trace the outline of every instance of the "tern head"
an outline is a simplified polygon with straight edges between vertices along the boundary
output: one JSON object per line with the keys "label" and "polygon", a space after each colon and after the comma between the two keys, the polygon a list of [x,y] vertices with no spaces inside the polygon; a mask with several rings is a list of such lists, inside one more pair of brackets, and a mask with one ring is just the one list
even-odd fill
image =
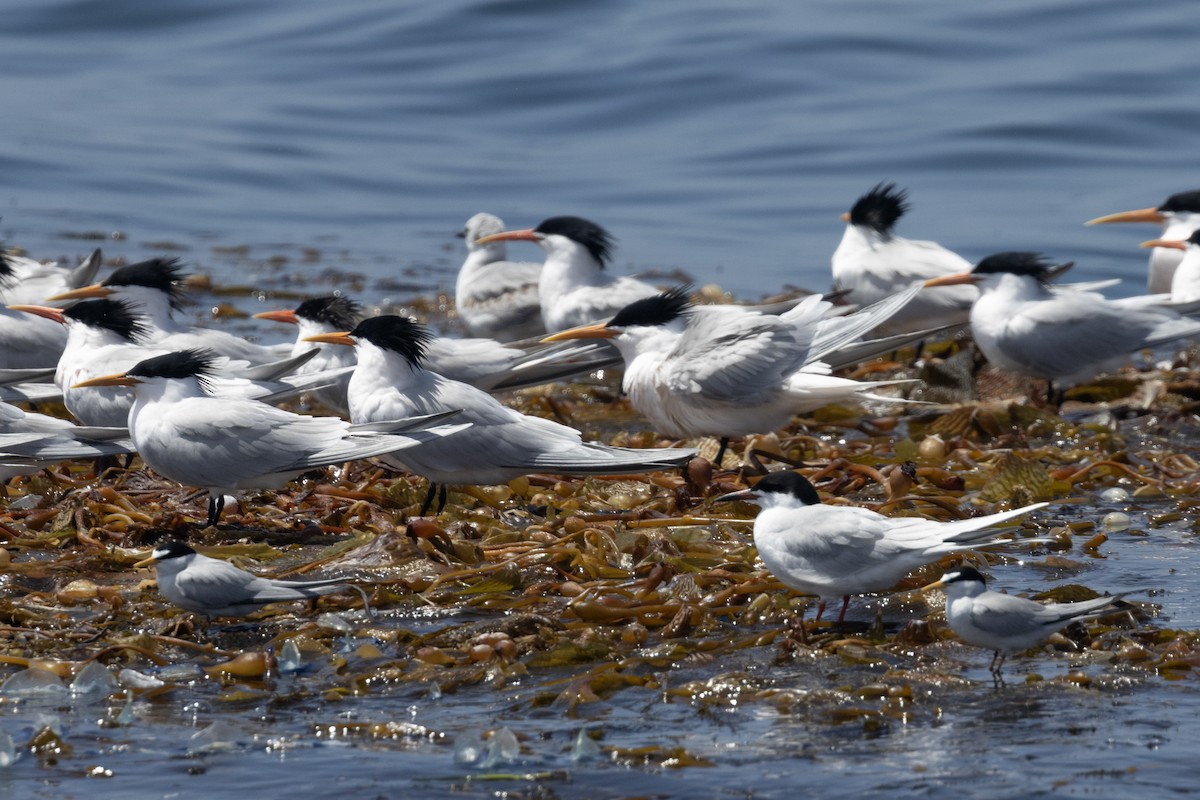
{"label": "tern head", "polygon": [[1141,243],[1140,247],[1147,248],[1161,247],[1186,251],[1189,245],[1200,245],[1200,229],[1196,230],[1186,240],[1175,240],[1157,239],[1151,240]]}
{"label": "tern head", "polygon": [[427,343],[435,337],[425,327],[410,318],[396,315],[383,315],[362,320],[352,330],[305,337],[304,341],[346,345],[354,345],[365,341],[380,349],[400,354],[412,367],[420,367],[425,359]]}
{"label": "tern head", "polygon": [[906,192],[897,188],[894,183],[881,182],[857,200],[850,211],[842,216],[843,220],[855,226],[868,227],[885,236],[889,235],[899,218],[909,210]]}
{"label": "tern head", "polygon": [[182,281],[188,276],[183,271],[178,258],[155,258],[115,269],[104,281],[69,291],[49,298],[52,301],[76,299],[104,298],[118,292],[124,287],[136,287],[160,292],[167,297],[172,308],[179,309],[182,296]]}
{"label": "tern head", "polygon": [[976,595],[986,590],[986,580],[982,574],[974,568],[969,566],[962,566],[945,573],[942,578],[935,582],[922,587],[920,591],[925,592],[935,589],[941,588],[956,594]]}
{"label": "tern head", "polygon": [[808,506],[820,504],[821,500],[815,488],[809,480],[798,473],[790,471],[781,471],[768,474],[749,489],[723,495],[716,498],[717,502],[736,500],[744,500],[761,506],[796,505]]}
{"label": "tern head", "polygon": [[82,325],[111,331],[130,343],[145,341],[150,332],[143,320],[132,309],[128,303],[111,299],[98,299],[76,303],[60,312],[65,322],[76,322]]}
{"label": "tern head", "polygon": [[311,327],[337,331],[347,330],[353,327],[361,317],[361,307],[351,299],[340,296],[332,295],[305,300],[293,310],[282,310],[262,312],[255,314],[256,318],[297,325],[307,322]]}
{"label": "tern head", "polygon": [[1044,286],[1057,274],[1064,270],[1050,263],[1045,257],[1038,253],[1021,251],[1011,251],[994,254],[986,257],[976,264],[972,271],[943,276],[925,281],[924,286],[928,288],[964,284],[978,284],[985,283],[993,276],[1008,274],[1031,278],[1039,284]]}
{"label": "tern head", "polygon": [[130,386],[157,380],[182,380],[194,377],[202,386],[213,373],[217,354],[203,348],[172,352],[141,361],[124,373],[97,377],[74,384],[72,388],[80,388],[92,386]]}
{"label": "tern head", "polygon": [[502,233],[504,229],[503,221],[498,217],[489,213],[481,212],[473,216],[466,222],[465,227],[455,235],[465,240],[469,249],[473,250],[480,246],[480,239]]}
{"label": "tern head", "polygon": [[568,242],[584,248],[602,269],[610,259],[614,245],[613,237],[603,228],[594,222],[575,216],[556,216],[542,221],[536,228],[503,232],[482,237],[476,240],[479,245],[496,241],[532,241],[538,243],[547,251],[551,252],[564,246]]}
{"label": "tern head", "polygon": [[1200,189],[1173,194],[1157,207],[1138,209],[1107,215],[1087,221],[1084,225],[1136,222],[1162,223],[1178,215],[1200,214]]}
{"label": "tern head", "polygon": [[688,287],[674,287],[659,294],[637,300],[623,308],[607,322],[582,326],[559,332],[544,338],[542,342],[552,342],[573,339],[600,338],[617,338],[630,328],[665,326],[678,321],[687,321],[691,308]]}
{"label": "tern head", "polygon": [[149,557],[134,564],[135,568],[140,568],[174,560],[180,560],[181,565],[184,559],[196,555],[196,551],[184,543],[176,541],[166,541],[156,545]]}

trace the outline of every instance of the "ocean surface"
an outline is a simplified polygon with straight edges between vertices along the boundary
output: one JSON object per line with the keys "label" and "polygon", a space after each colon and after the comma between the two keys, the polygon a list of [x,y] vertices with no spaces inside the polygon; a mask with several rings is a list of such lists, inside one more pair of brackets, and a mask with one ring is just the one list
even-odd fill
{"label": "ocean surface", "polygon": [[[39,258],[76,259],[98,245],[111,257],[178,256],[219,283],[314,291],[332,268],[362,275],[360,300],[452,289],[463,246],[454,236],[469,216],[485,209],[522,228],[559,213],[586,216],[617,237],[615,272],[681,272],[753,299],[789,286],[829,288],[829,261],[854,198],[885,179],[909,190],[912,209],[897,232],[943,243],[973,260],[1001,250],[1035,250],[1077,264],[1073,279],[1125,278],[1110,295],[1144,292],[1146,258],[1138,243],[1159,233],[1153,226],[1082,226],[1093,216],[1159,204],[1170,193],[1200,187],[1200,61],[1194,3],[1103,0],[964,2],[688,2],[510,0],[383,3],[366,0],[12,0],[0,26],[0,237]],[[1018,686],[1008,694],[989,689],[981,653],[955,703],[878,734],[763,709],[723,710],[704,719],[690,706],[627,694],[578,720],[551,710],[525,715],[514,698],[483,687],[440,698],[396,693],[346,705],[336,719],[409,719],[454,733],[505,725],[520,733],[530,755],[519,769],[556,771],[553,780],[475,782],[445,743],[365,746],[342,742],[273,750],[272,731],[307,731],[336,712],[184,701],[162,707],[120,735],[95,730],[96,748],[55,771],[26,758],[0,773],[0,797],[179,797],[238,792],[262,797],[734,797],[862,796],[983,797],[1164,795],[1193,788],[1198,696],[1193,682],[1134,681],[1099,693]],[[1165,587],[1168,624],[1195,627],[1196,573],[1175,567],[1194,555],[1194,535],[1186,523],[1119,542],[1122,557],[1096,562],[1088,581],[1113,590]],[[608,742],[638,744],[657,737],[713,758],[718,768],[638,768],[570,758],[572,739],[587,725],[604,726]],[[807,681],[804,664],[777,664],[760,651],[725,667],[787,685]],[[191,736],[225,718],[252,741],[195,760]],[[76,736],[90,736],[99,714],[86,706],[50,709]],[[0,714],[0,728],[20,739],[40,724],[36,706]],[[108,782],[81,774],[82,756],[115,772]],[[1140,528],[1166,504],[1129,506]],[[1113,508],[1093,499],[1079,512],[1097,518]],[[539,259],[533,245],[509,245],[515,258]],[[848,683],[866,681],[870,670],[846,667]],[[1038,667],[1061,679],[1062,659]],[[707,667],[685,664],[680,681]]]}

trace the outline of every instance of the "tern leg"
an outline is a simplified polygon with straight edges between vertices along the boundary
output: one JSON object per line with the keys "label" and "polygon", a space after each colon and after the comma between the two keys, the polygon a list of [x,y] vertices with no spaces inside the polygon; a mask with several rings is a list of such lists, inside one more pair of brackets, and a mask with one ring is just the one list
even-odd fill
{"label": "tern leg", "polygon": [[846,594],[843,598],[843,603],[837,622],[839,628],[843,624],[845,615],[850,601],[850,596]]}
{"label": "tern leg", "polygon": [[713,463],[714,463],[719,469],[723,461],[724,456],[729,444],[729,437],[723,435],[720,439],[719,448]]}
{"label": "tern leg", "polygon": [[818,610],[814,622],[820,622],[822,616],[826,607],[826,602],[824,598],[819,600]]}
{"label": "tern leg", "polygon": [[206,525],[207,527],[216,526],[218,522],[224,507],[224,494],[215,494],[210,492],[208,508],[208,515]]}
{"label": "tern leg", "polygon": [[434,500],[437,489],[437,485],[433,482],[429,481],[427,492],[421,505],[418,516],[424,517],[432,504]]}

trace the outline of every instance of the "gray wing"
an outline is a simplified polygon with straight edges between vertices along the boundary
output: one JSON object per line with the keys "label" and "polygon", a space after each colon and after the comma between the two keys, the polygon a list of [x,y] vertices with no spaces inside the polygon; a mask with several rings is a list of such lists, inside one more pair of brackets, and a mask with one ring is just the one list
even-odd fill
{"label": "gray wing", "polygon": [[780,318],[752,313],[701,316],[690,324],[663,363],[666,385],[670,391],[682,394],[704,394],[715,399],[737,401],[780,389],[788,375],[804,365],[808,351],[808,341],[799,339],[794,328]]}

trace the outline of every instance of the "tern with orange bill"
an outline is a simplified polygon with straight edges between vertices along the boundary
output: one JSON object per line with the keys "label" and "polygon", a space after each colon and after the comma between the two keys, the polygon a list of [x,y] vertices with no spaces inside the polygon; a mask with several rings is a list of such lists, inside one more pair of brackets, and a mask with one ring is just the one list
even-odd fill
{"label": "tern with orange bill", "polygon": [[[1200,226],[1200,189],[1173,194],[1157,207],[1137,209],[1099,217],[1088,221],[1084,225],[1093,225],[1117,223],[1155,223],[1163,225],[1159,240],[1187,240]],[[1173,276],[1183,257],[1179,250],[1163,245],[1153,245],[1154,249],[1150,255],[1148,278],[1148,291],[1152,294],[1172,293]]]}

